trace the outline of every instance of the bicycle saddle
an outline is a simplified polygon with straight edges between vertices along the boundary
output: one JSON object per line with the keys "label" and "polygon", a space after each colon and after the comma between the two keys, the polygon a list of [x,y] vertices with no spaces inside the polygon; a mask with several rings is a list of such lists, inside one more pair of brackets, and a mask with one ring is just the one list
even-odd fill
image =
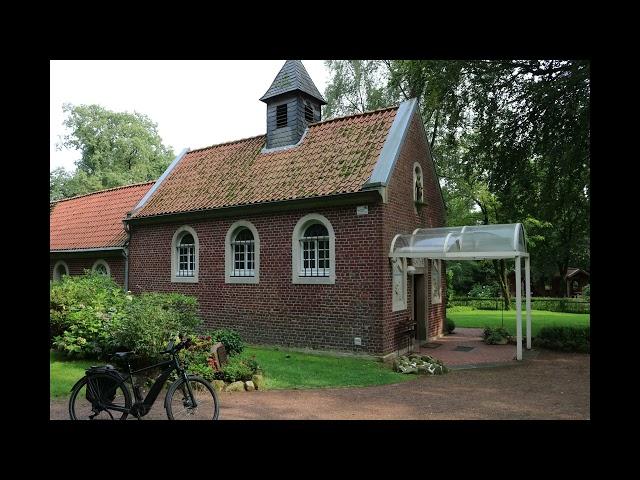
{"label": "bicycle saddle", "polygon": [[114,356],[120,358],[126,358],[130,356],[134,355],[134,352],[130,351],[126,352],[118,352],[114,353]]}

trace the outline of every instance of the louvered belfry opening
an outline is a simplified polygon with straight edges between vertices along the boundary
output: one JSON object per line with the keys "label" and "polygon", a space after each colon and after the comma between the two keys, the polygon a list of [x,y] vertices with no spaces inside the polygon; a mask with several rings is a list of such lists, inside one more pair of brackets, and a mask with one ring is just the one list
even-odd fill
{"label": "louvered belfry opening", "polygon": [[321,121],[321,108],[326,102],[311,79],[302,62],[298,60],[287,60],[267,91],[260,99],[267,104],[267,132],[266,149],[291,146],[298,144],[309,124]]}
{"label": "louvered belfry opening", "polygon": [[276,109],[276,128],[282,128],[287,126],[287,105],[285,104],[283,105],[278,105]]}

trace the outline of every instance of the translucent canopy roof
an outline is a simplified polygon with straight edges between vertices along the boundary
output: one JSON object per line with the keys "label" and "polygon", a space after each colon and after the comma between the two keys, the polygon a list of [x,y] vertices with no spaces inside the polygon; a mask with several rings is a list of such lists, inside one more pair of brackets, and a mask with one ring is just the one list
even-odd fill
{"label": "translucent canopy roof", "polygon": [[525,230],[521,223],[514,224],[502,224],[467,226],[417,229],[411,234],[399,234],[392,240],[389,257],[425,258],[457,260],[467,259],[471,260],[488,259],[513,258],[519,256],[528,257]]}

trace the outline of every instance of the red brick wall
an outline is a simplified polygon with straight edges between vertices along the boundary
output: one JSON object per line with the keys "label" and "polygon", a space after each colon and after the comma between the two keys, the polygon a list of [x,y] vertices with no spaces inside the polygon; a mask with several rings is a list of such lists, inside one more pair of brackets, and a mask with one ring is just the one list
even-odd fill
{"label": "red brick wall", "polygon": [[[396,334],[398,322],[413,315],[412,282],[408,279],[408,309],[392,313],[392,274],[388,257],[390,242],[396,233],[411,233],[415,228],[444,226],[444,214],[433,170],[426,157],[426,142],[418,116],[413,119],[405,145],[396,164],[388,190],[389,204],[369,204],[369,215],[356,216],[356,206],[298,210],[284,213],[222,218],[190,222],[179,221],[170,223],[131,226],[129,288],[135,293],[146,291],[178,292],[197,297],[206,329],[226,327],[236,329],[248,342],[279,345],[357,351],[375,354],[385,354],[397,349],[401,340]],[[319,213],[329,219],[335,231],[335,258],[336,281],[334,285],[293,285],[291,277],[291,236],[298,219],[310,213]],[[260,236],[260,284],[225,284],[225,238],[230,225],[241,219],[253,223]],[[199,241],[199,282],[195,284],[171,283],[171,242],[176,229],[186,224],[196,231]],[[417,211],[413,199],[413,163],[419,161],[423,171],[426,206]],[[434,337],[442,333],[445,299],[443,304],[428,308],[429,336]],[[362,337],[362,346],[354,346],[354,337]],[[424,285],[428,295],[430,291],[429,274]]]}
{"label": "red brick wall", "polygon": [[53,269],[58,260],[65,261],[69,269],[69,275],[79,275],[83,274],[85,269],[91,270],[96,260],[101,259],[105,260],[110,267],[111,277],[119,284],[124,286],[124,259],[120,253],[116,257],[114,254],[98,256],[74,256],[50,255],[50,279],[53,279]]}
{"label": "red brick wall", "polygon": [[[407,280],[407,310],[392,312],[392,271],[388,256],[389,249],[394,236],[399,233],[411,234],[416,228],[426,228],[444,226],[445,220],[439,189],[432,165],[426,154],[427,144],[422,124],[417,113],[411,121],[410,129],[394,169],[390,183],[387,188],[388,202],[382,206],[383,230],[383,290],[390,293],[383,295],[383,353],[386,354],[398,348],[398,333],[399,324],[413,317],[413,303],[412,280],[410,275]],[[443,269],[443,303],[438,305],[430,305],[427,311],[428,321],[428,336],[432,338],[442,333],[443,320],[446,313],[445,308],[446,276]],[[428,204],[417,210],[413,197],[413,170],[415,161],[421,165],[423,176],[424,200]],[[430,262],[428,262],[425,279],[426,297],[430,297],[431,286],[430,281]]]}
{"label": "red brick wall", "polygon": [[[284,213],[222,218],[193,222],[176,222],[169,224],[131,225],[129,289],[136,293],[145,291],[178,292],[198,297],[200,312],[207,329],[226,327],[236,329],[248,342],[257,343],[381,353],[382,347],[382,285],[379,281],[383,265],[378,254],[382,249],[381,204],[369,204],[369,215],[356,216],[356,206],[294,211]],[[293,284],[291,273],[291,240],[294,228],[299,219],[310,213],[320,213],[330,221],[335,232],[335,262],[336,280],[334,285]],[[253,223],[260,237],[260,284],[225,284],[225,238],[230,225],[241,219]],[[197,284],[171,283],[171,242],[176,229],[186,224],[196,231],[199,241],[199,280]],[[362,337],[362,346],[354,346],[354,337]]]}

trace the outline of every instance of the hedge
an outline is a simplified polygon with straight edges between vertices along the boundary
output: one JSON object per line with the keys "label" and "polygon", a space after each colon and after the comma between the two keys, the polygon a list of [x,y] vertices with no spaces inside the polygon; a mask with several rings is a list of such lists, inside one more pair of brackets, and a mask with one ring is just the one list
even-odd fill
{"label": "hedge", "polygon": [[[581,299],[571,298],[531,297],[531,308],[535,310],[542,310],[566,313],[590,313],[590,302]],[[504,302],[501,297],[493,298],[485,297],[481,298],[463,297],[456,297],[451,300],[451,306],[469,306],[479,310],[500,310]],[[511,308],[515,310],[516,299],[511,297]],[[523,295],[522,304],[524,310],[525,307],[525,299]]]}

